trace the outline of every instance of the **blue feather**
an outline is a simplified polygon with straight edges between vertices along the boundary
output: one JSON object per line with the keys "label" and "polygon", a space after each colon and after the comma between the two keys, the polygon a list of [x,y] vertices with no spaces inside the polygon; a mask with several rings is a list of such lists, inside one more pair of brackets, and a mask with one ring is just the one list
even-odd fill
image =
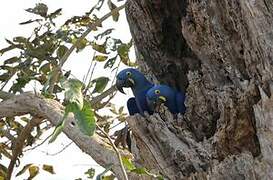
{"label": "blue feather", "polygon": [[185,99],[185,93],[183,92],[176,91],[176,90],[166,85],[156,85],[149,89],[149,90],[146,95],[147,103],[151,105],[149,106],[154,106],[160,101],[169,109],[171,113],[175,114],[180,113],[184,114],[186,110],[185,103],[184,105]]}
{"label": "blue feather", "polygon": [[[128,68],[119,72],[117,76],[117,86],[119,90],[124,87],[129,87],[131,88],[135,98],[135,102],[130,98],[127,103],[127,107],[130,114],[131,115],[135,114],[135,113],[139,113],[143,116],[145,111],[149,113],[150,114],[152,114],[152,111],[150,110],[146,100],[146,95],[147,91],[154,85],[150,82],[149,82],[143,74],[137,70],[133,68]],[[135,108],[135,103],[138,109],[138,112],[137,112]],[[129,103],[130,107],[128,105]]]}
{"label": "blue feather", "polygon": [[133,115],[140,112],[137,106],[136,99],[132,97],[130,98],[129,98],[127,102],[127,106],[129,114],[129,115]]}

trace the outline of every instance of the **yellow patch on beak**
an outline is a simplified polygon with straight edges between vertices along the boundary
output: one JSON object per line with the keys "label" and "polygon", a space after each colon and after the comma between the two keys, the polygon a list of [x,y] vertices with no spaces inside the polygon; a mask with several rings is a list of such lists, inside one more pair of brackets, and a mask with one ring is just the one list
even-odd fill
{"label": "yellow patch on beak", "polygon": [[164,102],[168,101],[167,100],[164,96],[159,96],[158,98]]}

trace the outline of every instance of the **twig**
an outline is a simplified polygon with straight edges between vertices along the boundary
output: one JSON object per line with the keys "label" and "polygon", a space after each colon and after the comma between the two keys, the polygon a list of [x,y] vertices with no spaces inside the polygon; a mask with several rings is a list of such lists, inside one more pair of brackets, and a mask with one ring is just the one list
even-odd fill
{"label": "twig", "polygon": [[91,106],[95,106],[96,104],[100,102],[106,97],[112,94],[117,90],[115,85],[109,88],[109,89],[105,91],[101,94],[91,99],[93,100],[90,101],[91,105]]}
{"label": "twig", "polygon": [[86,75],[83,80],[84,83],[86,84],[87,79],[91,71],[93,64],[95,57],[94,59],[96,52],[97,51],[94,51],[93,56],[91,62],[91,63],[88,70]]}
{"label": "twig", "polygon": [[11,78],[12,80],[12,78],[16,73],[18,71],[14,71],[14,72],[11,73],[13,74],[10,74],[7,81],[5,81],[3,85],[0,89],[2,91],[8,83]]}
{"label": "twig", "polygon": [[53,153],[52,154],[44,151],[40,151],[46,154],[47,155],[51,156],[55,156],[59,154],[69,147],[69,146],[73,144],[73,142],[71,142],[69,143],[63,147],[60,151]]}
{"label": "twig", "polygon": [[37,117],[33,117],[24,128],[16,139],[13,145],[12,152],[12,157],[10,163],[8,167],[7,178],[7,180],[10,180],[11,178],[12,173],[15,165],[16,165],[16,160],[17,162],[18,157],[22,152],[23,146],[24,148],[25,141],[31,133],[31,130],[40,123],[43,119],[44,118]]}
{"label": "twig", "polygon": [[113,126],[109,128],[109,130],[114,128],[118,126],[123,123],[126,123],[121,121],[120,122]]}
{"label": "twig", "polygon": [[117,67],[114,77],[112,81],[111,86],[113,86],[115,80],[118,73],[121,62],[121,60],[120,60],[117,66]]}
{"label": "twig", "polygon": [[2,133],[4,137],[5,136],[8,140],[13,141],[16,139],[14,137],[8,130],[0,129],[1,135]]}
{"label": "twig", "polygon": [[110,137],[101,127],[97,126],[98,129],[104,134],[111,144],[117,155],[119,160],[120,166],[122,170],[123,175],[125,180],[128,180],[128,176],[126,172],[125,168],[122,161],[122,158],[119,152],[117,147],[116,146],[112,141]]}
{"label": "twig", "polygon": [[101,18],[99,19],[95,22],[90,24],[88,28],[75,43],[70,48],[64,55],[61,59],[59,64],[53,71],[49,85],[49,87],[48,92],[51,93],[53,92],[54,86],[57,81],[59,72],[66,61],[70,55],[79,43],[94,29],[98,26],[100,26],[102,22],[111,17],[111,15],[116,13],[123,9],[125,6],[125,4],[122,5],[114,9],[110,12],[105,15]]}
{"label": "twig", "polygon": [[[83,94],[86,95],[86,94],[89,89],[90,84],[91,86],[92,77],[95,70],[95,68],[97,64],[97,63],[96,61],[92,69],[88,82],[87,86]],[[95,53],[94,52],[94,54],[95,54]],[[93,59],[94,59],[94,58],[93,57]],[[93,60],[92,61],[93,63]]]}
{"label": "twig", "polygon": [[52,136],[50,134],[49,136],[45,138],[42,142],[33,147],[30,148],[23,151],[24,152],[28,151],[33,150],[42,145]]}

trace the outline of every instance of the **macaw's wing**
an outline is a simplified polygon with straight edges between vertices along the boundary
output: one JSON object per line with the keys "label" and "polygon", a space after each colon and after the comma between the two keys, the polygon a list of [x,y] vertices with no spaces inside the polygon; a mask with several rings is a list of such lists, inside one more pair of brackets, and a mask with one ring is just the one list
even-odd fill
{"label": "macaw's wing", "polygon": [[176,95],[176,104],[178,112],[184,114],[186,110],[185,101],[186,96],[184,92],[177,92]]}
{"label": "macaw's wing", "polygon": [[127,107],[129,114],[129,115],[133,115],[137,113],[140,113],[139,109],[136,102],[136,99],[132,97],[133,98],[129,98],[127,102]]}
{"label": "macaw's wing", "polygon": [[140,92],[135,95],[136,99],[136,103],[141,115],[144,116],[144,112],[148,112],[149,114],[153,114],[153,113],[152,109],[151,111],[147,103],[146,96],[146,94],[149,89],[146,89]]}

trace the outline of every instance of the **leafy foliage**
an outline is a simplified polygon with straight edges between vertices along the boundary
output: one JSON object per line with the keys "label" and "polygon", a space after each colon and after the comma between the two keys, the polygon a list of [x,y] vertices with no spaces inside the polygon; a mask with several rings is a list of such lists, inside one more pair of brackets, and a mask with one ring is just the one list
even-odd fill
{"label": "leafy foliage", "polygon": [[[96,131],[96,124],[100,124],[107,133],[113,127],[112,123],[116,120],[123,124],[126,114],[122,108],[118,108],[110,102],[114,94],[109,95],[105,98],[94,105],[90,102],[97,97],[103,94],[113,81],[110,77],[104,76],[94,78],[92,72],[87,72],[86,77],[82,82],[75,78],[71,78],[71,72],[62,69],[62,62],[69,51],[71,51],[71,47],[75,47],[76,53],[80,53],[90,47],[95,52],[93,57],[88,57],[92,62],[90,69],[95,69],[97,63],[101,65],[108,71],[117,71],[121,63],[130,66],[135,66],[134,61],[130,60],[129,53],[133,46],[132,41],[124,42],[112,35],[114,28],[104,27],[102,23],[92,28],[91,35],[81,38],[91,25],[100,20],[96,15],[104,6],[111,10],[115,9],[121,2],[99,0],[88,12],[86,12],[82,15],[76,15],[68,19],[61,26],[57,23],[62,13],[62,7],[52,11],[45,3],[38,3],[33,7],[26,9],[26,12],[34,15],[34,19],[29,19],[19,24],[23,26],[27,26],[31,24],[34,29],[30,36],[18,36],[10,39],[6,39],[7,46],[0,50],[0,56],[4,55],[8,57],[0,64],[0,89],[15,93],[22,93],[27,90],[26,86],[33,86],[34,83],[39,85],[35,92],[39,93],[41,91],[45,97],[54,99],[62,103],[65,107],[63,119],[55,129],[53,134],[48,142],[53,142],[63,130],[65,122],[69,113],[73,113],[76,119],[76,124],[82,133],[88,136],[92,136]],[[9,159],[13,158],[12,145],[29,122],[32,117],[31,115],[26,115],[21,117],[7,117],[0,119],[0,137],[4,139],[0,143],[0,159],[4,156]],[[37,145],[37,142],[45,132],[52,127],[44,120],[42,123],[34,127],[24,143],[23,149],[21,149],[20,157],[24,156],[24,150],[28,148],[31,149]],[[55,174],[53,166],[49,165],[38,166],[33,164],[26,164],[16,176],[29,172],[29,179],[33,178],[42,170]],[[0,164],[0,179],[6,176],[8,170],[6,164]],[[120,15],[118,11],[110,13],[114,22],[118,21]],[[56,68],[58,73],[56,77],[56,83],[53,83],[53,91],[48,91],[51,87],[54,74]],[[112,114],[102,115],[98,111],[103,108],[110,110]],[[101,178],[108,179],[114,176],[102,176]],[[92,170],[87,174],[92,177]]]}
{"label": "leafy foliage", "polygon": [[95,173],[95,169],[93,168],[88,169],[85,173],[87,176],[87,178],[92,179],[94,177]]}
{"label": "leafy foliage", "polygon": [[107,77],[100,77],[98,78],[97,78],[91,81],[91,85],[95,84],[95,87],[92,93],[102,93],[106,87],[108,82],[109,82],[110,79]]}
{"label": "leafy foliage", "polygon": [[43,170],[50,173],[51,174],[55,174],[53,166],[51,165],[44,164],[42,168]]}
{"label": "leafy foliage", "polygon": [[24,174],[28,171],[29,175],[28,179],[30,180],[37,176],[40,172],[40,168],[41,169],[51,174],[55,174],[54,169],[52,165],[44,164],[40,167],[31,163],[30,164],[26,164],[16,175],[16,177],[20,176]]}
{"label": "leafy foliage", "polygon": [[3,180],[1,179],[5,180],[7,175],[7,171],[8,171],[7,167],[3,166],[5,165],[0,164],[0,180]]}
{"label": "leafy foliage", "polygon": [[146,168],[142,167],[137,168],[133,163],[128,157],[122,157],[122,160],[125,167],[128,171],[135,173],[139,175],[146,175],[150,176],[159,180],[164,180],[164,179],[161,175],[157,175],[149,172]]}

